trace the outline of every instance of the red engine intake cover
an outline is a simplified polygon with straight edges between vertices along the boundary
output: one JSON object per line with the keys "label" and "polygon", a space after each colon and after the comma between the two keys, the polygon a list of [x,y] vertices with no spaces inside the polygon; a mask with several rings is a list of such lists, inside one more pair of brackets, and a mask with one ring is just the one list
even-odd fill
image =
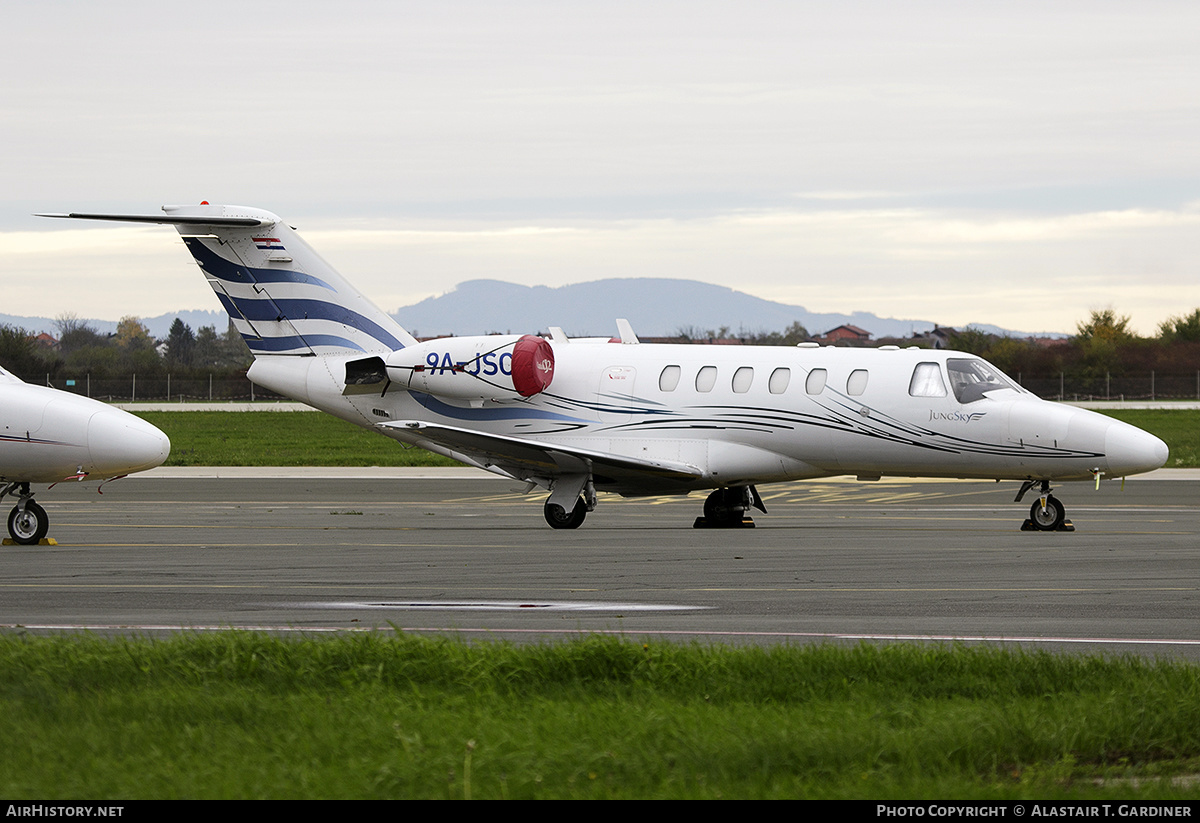
{"label": "red engine intake cover", "polygon": [[547,340],[531,335],[524,335],[514,345],[512,360],[512,380],[515,389],[521,396],[530,397],[544,391],[552,382],[554,370],[554,362],[553,349]]}

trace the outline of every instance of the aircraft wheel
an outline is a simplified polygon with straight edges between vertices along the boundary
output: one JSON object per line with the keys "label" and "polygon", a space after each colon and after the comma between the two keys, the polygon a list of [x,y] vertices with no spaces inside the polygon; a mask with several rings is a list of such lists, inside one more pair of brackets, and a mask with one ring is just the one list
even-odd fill
{"label": "aircraft wheel", "polygon": [[8,529],[12,538],[16,543],[24,545],[34,545],[44,538],[48,531],[49,523],[48,515],[40,505],[31,500],[25,503],[24,512],[18,507],[14,507],[8,516]]}
{"label": "aircraft wheel", "polygon": [[587,513],[587,508],[583,498],[578,498],[570,514],[561,506],[547,502],[544,507],[544,515],[547,522],[553,529],[576,529],[583,523]]}
{"label": "aircraft wheel", "polygon": [[1036,530],[1055,531],[1063,525],[1065,518],[1065,509],[1057,498],[1047,495],[1045,509],[1043,509],[1040,499],[1033,503],[1030,510],[1030,520]]}
{"label": "aircraft wheel", "polygon": [[704,505],[704,518],[710,525],[721,526],[741,521],[745,513],[745,508],[743,504],[743,495],[740,488],[726,488],[714,490],[706,499]]}

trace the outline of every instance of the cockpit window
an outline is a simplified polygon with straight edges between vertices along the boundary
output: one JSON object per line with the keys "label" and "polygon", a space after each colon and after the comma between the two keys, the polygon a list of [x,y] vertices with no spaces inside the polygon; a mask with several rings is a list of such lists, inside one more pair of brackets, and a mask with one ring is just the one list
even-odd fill
{"label": "cockpit window", "polygon": [[909,394],[914,397],[945,397],[947,393],[946,385],[942,377],[941,370],[938,364],[933,362],[924,362],[917,365],[910,381]]}
{"label": "cockpit window", "polygon": [[995,368],[982,359],[950,359],[946,361],[947,370],[953,391],[958,401],[964,405],[983,399],[987,392],[1000,389],[1018,390],[1015,386]]}

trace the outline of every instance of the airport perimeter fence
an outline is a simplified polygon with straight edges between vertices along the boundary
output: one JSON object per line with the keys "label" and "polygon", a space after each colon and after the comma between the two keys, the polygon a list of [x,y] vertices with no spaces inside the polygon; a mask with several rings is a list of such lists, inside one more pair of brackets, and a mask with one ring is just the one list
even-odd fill
{"label": "airport perimeter fence", "polygon": [[274,402],[290,399],[253,384],[247,377],[196,377],[128,375],[123,377],[99,378],[88,375],[77,376],[19,375],[28,382],[40,384],[107,402],[121,403],[150,401],[165,402]]}
{"label": "airport perimeter fence", "polygon": [[1188,373],[1166,373],[1152,371],[1148,373],[1113,375],[1085,376],[1062,373],[1050,376],[1040,375],[1036,376],[1012,375],[1024,388],[1045,399],[1067,401],[1139,401],[1200,400],[1200,370]]}
{"label": "airport perimeter fence", "polygon": [[[182,377],[170,375],[150,377],[136,375],[108,378],[61,375],[54,377],[47,375],[18,375],[28,382],[40,384],[110,402],[276,402],[287,398],[258,386],[245,377]],[[1187,373],[1170,373],[1154,372],[1134,374],[1087,376],[1058,373],[1051,375],[1026,375],[1019,373],[1009,375],[1022,386],[1040,397],[1051,400],[1078,401],[1112,400],[1117,401],[1200,400],[1200,370]]]}

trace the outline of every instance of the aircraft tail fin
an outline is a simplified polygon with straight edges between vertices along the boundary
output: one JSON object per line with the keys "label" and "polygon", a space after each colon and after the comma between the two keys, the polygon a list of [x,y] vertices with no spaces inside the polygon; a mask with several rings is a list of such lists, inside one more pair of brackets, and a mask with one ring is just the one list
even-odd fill
{"label": "aircraft tail fin", "polygon": [[342,277],[276,215],[259,209],[205,204],[197,206],[163,206],[164,215],[70,214],[43,215],[83,219],[170,224],[176,227],[207,280],[254,355],[302,355],[362,352],[376,353],[389,352],[415,344],[415,339]]}

